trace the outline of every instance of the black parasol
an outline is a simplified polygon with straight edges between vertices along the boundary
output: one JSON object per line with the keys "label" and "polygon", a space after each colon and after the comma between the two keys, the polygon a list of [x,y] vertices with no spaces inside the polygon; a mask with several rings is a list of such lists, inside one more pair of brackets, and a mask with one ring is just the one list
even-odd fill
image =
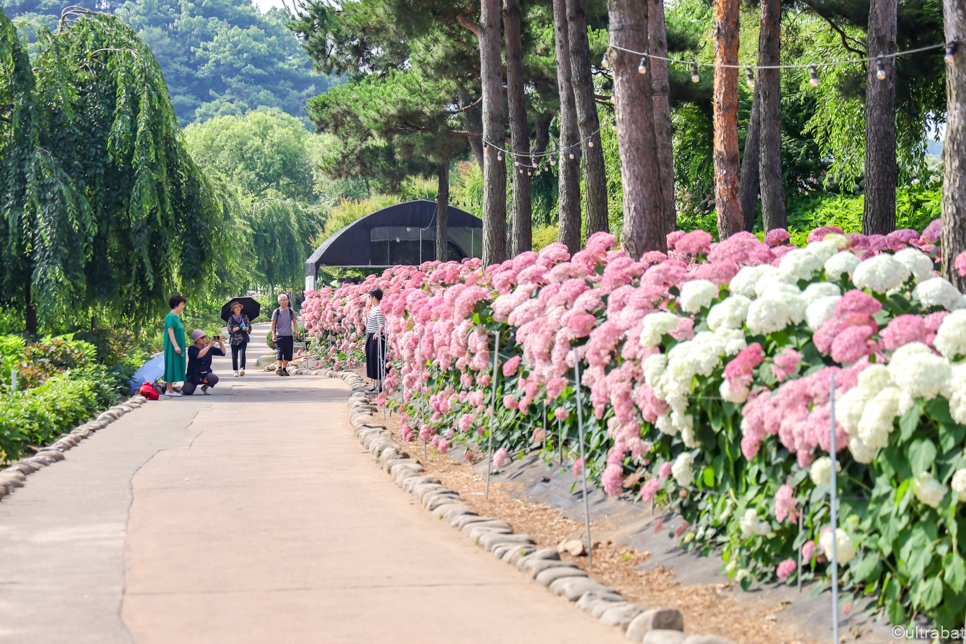
{"label": "black parasol", "polygon": [[249,297],[238,297],[231,300],[224,305],[221,310],[221,318],[227,322],[232,313],[233,306],[237,303],[241,303],[243,307],[242,314],[248,317],[250,322],[259,316],[261,307],[260,303],[253,298]]}

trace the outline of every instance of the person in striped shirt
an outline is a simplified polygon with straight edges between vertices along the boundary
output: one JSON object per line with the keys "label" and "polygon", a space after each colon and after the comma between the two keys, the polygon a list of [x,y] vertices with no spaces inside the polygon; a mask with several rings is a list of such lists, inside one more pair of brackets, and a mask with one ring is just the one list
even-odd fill
{"label": "person in striped shirt", "polygon": [[[386,320],[380,309],[380,303],[383,296],[381,289],[375,287],[370,293],[370,309],[367,320],[366,331],[366,343],[365,347],[367,375],[374,383],[369,392],[373,394],[382,390],[382,381],[386,352],[385,336],[386,332]],[[379,362],[382,357],[382,366]]]}

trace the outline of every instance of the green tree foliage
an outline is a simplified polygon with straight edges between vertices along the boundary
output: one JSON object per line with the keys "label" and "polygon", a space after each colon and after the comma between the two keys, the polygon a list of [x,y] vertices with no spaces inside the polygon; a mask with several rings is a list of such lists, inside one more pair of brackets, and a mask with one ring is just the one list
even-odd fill
{"label": "green tree foliage", "polygon": [[117,17],[74,9],[65,14],[58,33],[39,28],[39,53],[32,63],[10,20],[0,11],[0,182],[0,243],[0,275],[3,306],[27,308],[29,330],[37,331],[31,308],[36,307],[42,321],[75,316],[96,307],[107,307],[141,321],[162,310],[171,291],[199,291],[216,262],[226,240],[224,211],[210,184],[185,150],[161,69],[148,47]]}
{"label": "green tree foliage", "polygon": [[55,31],[62,8],[68,4],[115,14],[134,29],[155,55],[164,73],[176,113],[182,125],[223,115],[240,115],[259,107],[274,107],[299,118],[308,99],[326,91],[337,79],[314,74],[308,56],[287,27],[286,13],[275,8],[262,15],[249,0],[209,0],[202,2],[187,0],[82,0],[76,4],[49,0],[11,0],[3,4],[8,16],[24,21],[23,31],[32,37],[40,24]]}

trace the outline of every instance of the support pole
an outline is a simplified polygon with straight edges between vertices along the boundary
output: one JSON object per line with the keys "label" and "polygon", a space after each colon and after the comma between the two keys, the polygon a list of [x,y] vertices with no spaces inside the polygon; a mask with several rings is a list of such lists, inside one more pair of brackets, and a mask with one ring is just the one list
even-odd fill
{"label": "support pole", "polygon": [[[383,345],[382,328],[381,323],[378,327],[377,336],[377,354],[379,361],[379,366],[378,373],[380,377],[379,384],[377,388],[377,401],[379,394],[385,391],[384,378],[385,380],[385,354]],[[384,420],[386,420],[386,405],[384,401],[383,405],[384,413]]]}
{"label": "support pole", "polygon": [[575,383],[578,423],[579,452],[581,461],[581,468],[583,487],[583,495],[585,514],[585,520],[587,540],[587,547],[589,570],[592,570],[592,545],[590,525],[589,504],[587,484],[587,466],[584,447],[584,436],[582,420],[582,411],[581,392],[579,368],[579,359],[575,354],[575,363],[574,367],[575,375]]}
{"label": "support pole", "polygon": [[497,372],[497,368],[499,363],[499,342],[500,338],[499,331],[497,331],[495,341],[495,347],[492,377],[492,385],[491,414],[489,420],[487,462],[487,471],[485,495],[487,501],[491,474],[492,459],[493,426],[496,413]]}
{"label": "support pole", "polygon": [[835,378],[833,372],[830,376],[830,398],[831,432],[830,450],[831,454],[831,477],[830,481],[831,505],[832,564],[832,576],[833,644],[839,644],[838,589],[837,542],[837,494],[836,471],[837,466],[835,436]]}
{"label": "support pole", "polygon": [[[802,585],[802,574],[803,560],[802,549],[800,546],[798,549],[798,591],[801,595]],[[804,513],[804,508],[799,513],[799,535],[803,532]]]}
{"label": "support pole", "polygon": [[[419,336],[419,370],[417,387],[416,391],[418,396],[421,401],[423,385],[423,375],[424,361],[422,345],[423,340],[422,333]],[[423,442],[424,459],[427,459],[427,442],[424,437]],[[418,419],[419,431],[421,435],[421,427],[423,419],[422,413],[418,413]],[[420,411],[421,409],[421,402],[418,403]]]}

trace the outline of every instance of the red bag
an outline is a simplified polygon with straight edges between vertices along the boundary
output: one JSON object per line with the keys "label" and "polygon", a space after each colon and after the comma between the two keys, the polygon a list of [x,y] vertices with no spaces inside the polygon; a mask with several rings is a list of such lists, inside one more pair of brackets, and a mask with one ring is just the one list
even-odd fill
{"label": "red bag", "polygon": [[159,394],[149,382],[144,382],[141,386],[138,391],[138,393],[144,396],[148,401],[153,400],[154,401],[159,400]]}

